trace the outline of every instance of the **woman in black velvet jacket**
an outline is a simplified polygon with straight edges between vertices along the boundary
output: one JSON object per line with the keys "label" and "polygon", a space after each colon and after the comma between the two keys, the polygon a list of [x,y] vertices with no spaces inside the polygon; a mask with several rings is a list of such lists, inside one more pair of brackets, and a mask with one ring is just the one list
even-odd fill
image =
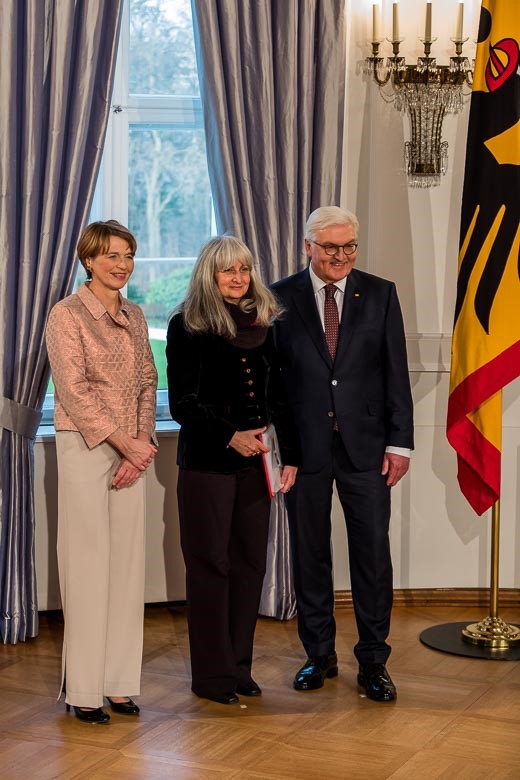
{"label": "woman in black velvet jacket", "polygon": [[182,549],[186,567],[188,617],[193,691],[200,696],[221,703],[239,702],[237,694],[257,697],[262,691],[251,675],[253,639],[265,570],[270,507],[261,454],[269,449],[257,438],[272,421],[277,431],[282,459],[282,493],[293,486],[299,461],[298,439],[289,415],[273,338],[272,322],[280,312],[280,306],[255,273],[253,257],[247,247],[236,237],[225,236],[212,239],[204,246],[195,265],[187,297],[170,322],[167,337],[169,404],[173,419],[180,423],[177,463],[179,467],[178,496]]}

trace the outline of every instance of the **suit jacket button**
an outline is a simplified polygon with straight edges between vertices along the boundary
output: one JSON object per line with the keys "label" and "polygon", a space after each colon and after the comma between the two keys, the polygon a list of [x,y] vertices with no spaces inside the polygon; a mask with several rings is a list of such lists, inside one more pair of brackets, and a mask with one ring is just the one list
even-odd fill
{"label": "suit jacket button", "polygon": [[337,386],[338,382],[336,379],[333,379],[331,383],[332,385],[333,386]]}
{"label": "suit jacket button", "polygon": [[329,411],[327,414],[330,418],[334,417],[334,413],[333,411]]}

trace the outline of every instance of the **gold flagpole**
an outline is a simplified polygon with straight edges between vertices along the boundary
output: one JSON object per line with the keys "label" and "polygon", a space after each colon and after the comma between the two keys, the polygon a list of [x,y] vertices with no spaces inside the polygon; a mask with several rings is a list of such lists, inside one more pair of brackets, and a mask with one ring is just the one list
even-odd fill
{"label": "gold flagpole", "polygon": [[498,499],[492,508],[491,551],[490,599],[490,613],[485,619],[478,623],[471,624],[462,630],[462,639],[470,644],[482,645],[497,651],[506,649],[520,643],[520,628],[506,623],[500,618],[498,612],[499,590],[499,549],[500,527],[500,503]]}

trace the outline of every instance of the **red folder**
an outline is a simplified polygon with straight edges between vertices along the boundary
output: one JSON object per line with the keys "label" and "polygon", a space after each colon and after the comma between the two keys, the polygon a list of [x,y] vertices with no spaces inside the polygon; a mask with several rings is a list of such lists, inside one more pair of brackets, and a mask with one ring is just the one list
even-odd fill
{"label": "red folder", "polygon": [[279,491],[282,485],[281,481],[282,465],[278,441],[274,426],[270,424],[264,433],[260,434],[259,438],[262,443],[270,448],[269,452],[262,453],[262,457],[268,492],[271,499]]}

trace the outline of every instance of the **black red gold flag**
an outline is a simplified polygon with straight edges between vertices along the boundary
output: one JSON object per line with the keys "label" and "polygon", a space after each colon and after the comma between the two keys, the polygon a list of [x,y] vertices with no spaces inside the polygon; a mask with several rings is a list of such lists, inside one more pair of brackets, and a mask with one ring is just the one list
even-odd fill
{"label": "black red gold flag", "polygon": [[502,388],[520,375],[520,69],[519,52],[520,30],[520,0],[482,0],[468,132],[461,220],[456,309],[453,337],[447,424],[447,438],[457,452],[459,484],[462,492],[477,514],[481,514],[493,505],[500,496],[502,433]]}

